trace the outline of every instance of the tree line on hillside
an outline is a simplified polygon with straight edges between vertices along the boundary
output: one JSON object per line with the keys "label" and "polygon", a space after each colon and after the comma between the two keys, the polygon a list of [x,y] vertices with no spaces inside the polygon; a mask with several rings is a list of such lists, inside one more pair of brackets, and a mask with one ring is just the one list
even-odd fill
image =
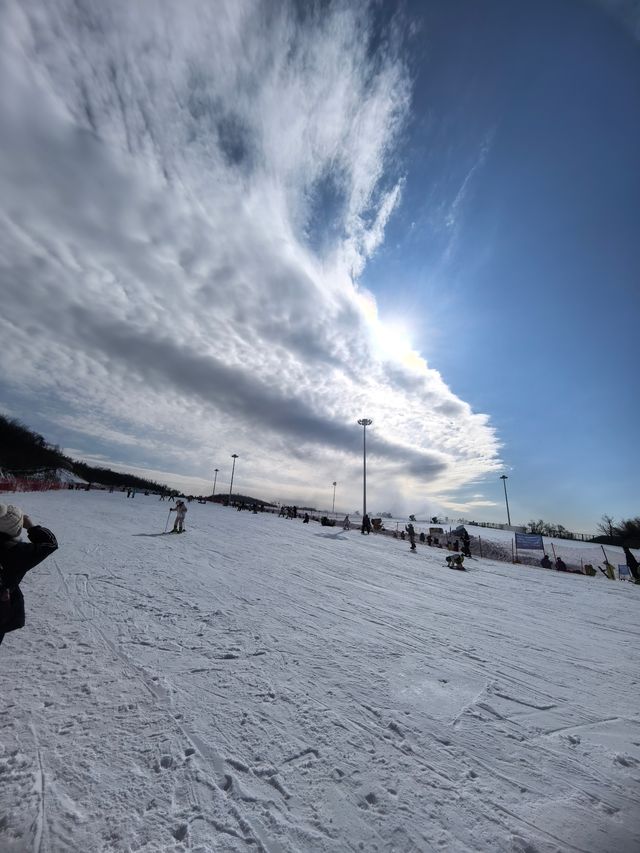
{"label": "tree line on hillside", "polygon": [[613,545],[627,545],[633,548],[640,548],[640,516],[629,519],[624,519],[616,523],[613,517],[605,514],[597,526],[598,531],[602,534],[594,539],[595,542]]}
{"label": "tree line on hillside", "polygon": [[[640,548],[640,517],[625,519],[616,524],[615,520],[611,516],[603,515],[601,521],[597,526],[597,530],[601,535],[594,537],[591,541],[602,544],[619,545],[627,545],[633,548]],[[537,521],[531,521],[527,526],[528,532],[554,538],[569,539],[575,539],[576,535],[569,531],[561,524],[546,522],[541,519]]]}
{"label": "tree line on hillside", "polygon": [[29,428],[17,419],[6,417],[0,414],[0,469],[15,476],[28,476],[36,471],[54,471],[61,469],[69,471],[87,482],[112,487],[130,487],[168,494],[174,491],[163,485],[151,480],[74,460],[64,455],[58,446],[47,443],[43,436]]}

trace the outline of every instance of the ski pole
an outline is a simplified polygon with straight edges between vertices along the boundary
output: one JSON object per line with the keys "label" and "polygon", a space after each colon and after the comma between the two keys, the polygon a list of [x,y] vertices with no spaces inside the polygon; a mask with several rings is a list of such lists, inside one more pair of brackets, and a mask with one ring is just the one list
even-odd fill
{"label": "ski pole", "polygon": [[171,510],[169,510],[169,514],[168,514],[167,519],[164,531],[166,534],[171,512]]}

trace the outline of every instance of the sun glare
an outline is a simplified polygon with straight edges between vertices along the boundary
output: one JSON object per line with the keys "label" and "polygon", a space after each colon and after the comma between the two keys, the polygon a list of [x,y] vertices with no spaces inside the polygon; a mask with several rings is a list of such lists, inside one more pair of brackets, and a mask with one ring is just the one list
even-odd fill
{"label": "sun glare", "polygon": [[386,360],[396,361],[414,370],[421,370],[426,367],[426,363],[412,347],[411,331],[408,325],[402,322],[383,322],[376,320],[373,329],[373,339],[374,345],[380,357]]}

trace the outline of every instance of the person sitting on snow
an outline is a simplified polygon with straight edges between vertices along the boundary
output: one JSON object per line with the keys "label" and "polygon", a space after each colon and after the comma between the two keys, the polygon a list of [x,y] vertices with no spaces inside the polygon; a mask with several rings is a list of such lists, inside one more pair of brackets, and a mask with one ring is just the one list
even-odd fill
{"label": "person sitting on snow", "polygon": [[183,500],[178,500],[175,508],[170,508],[170,512],[176,512],[176,519],[173,528],[173,532],[179,533],[184,532],[184,520],[188,510]]}
{"label": "person sitting on snow", "polygon": [[[12,505],[0,504],[0,644],[7,632],[22,628],[25,624],[25,615],[24,598],[19,586],[27,572],[45,559],[57,549],[58,545],[54,534],[49,530],[33,523],[20,509]],[[30,543],[20,541],[20,535],[23,527],[27,532]]]}
{"label": "person sitting on snow", "polygon": [[446,557],[446,563],[449,568],[458,569],[462,570],[464,561],[464,555],[459,553],[457,554],[452,554]]}
{"label": "person sitting on snow", "polygon": [[540,565],[545,568],[550,569],[552,568],[552,564],[550,559],[546,552],[540,562]]}

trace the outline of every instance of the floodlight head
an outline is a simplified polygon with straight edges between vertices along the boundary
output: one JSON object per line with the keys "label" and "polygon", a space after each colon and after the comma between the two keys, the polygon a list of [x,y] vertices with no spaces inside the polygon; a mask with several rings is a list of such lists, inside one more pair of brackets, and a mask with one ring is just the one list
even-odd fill
{"label": "floodlight head", "polygon": [[238,454],[235,453],[230,456],[235,459],[238,458]]}
{"label": "floodlight head", "polygon": [[503,475],[500,476],[500,479],[504,480],[508,479],[508,476],[503,474]]}
{"label": "floodlight head", "polygon": [[372,424],[372,419],[367,418],[363,418],[358,420],[358,424],[364,427],[366,427]]}

